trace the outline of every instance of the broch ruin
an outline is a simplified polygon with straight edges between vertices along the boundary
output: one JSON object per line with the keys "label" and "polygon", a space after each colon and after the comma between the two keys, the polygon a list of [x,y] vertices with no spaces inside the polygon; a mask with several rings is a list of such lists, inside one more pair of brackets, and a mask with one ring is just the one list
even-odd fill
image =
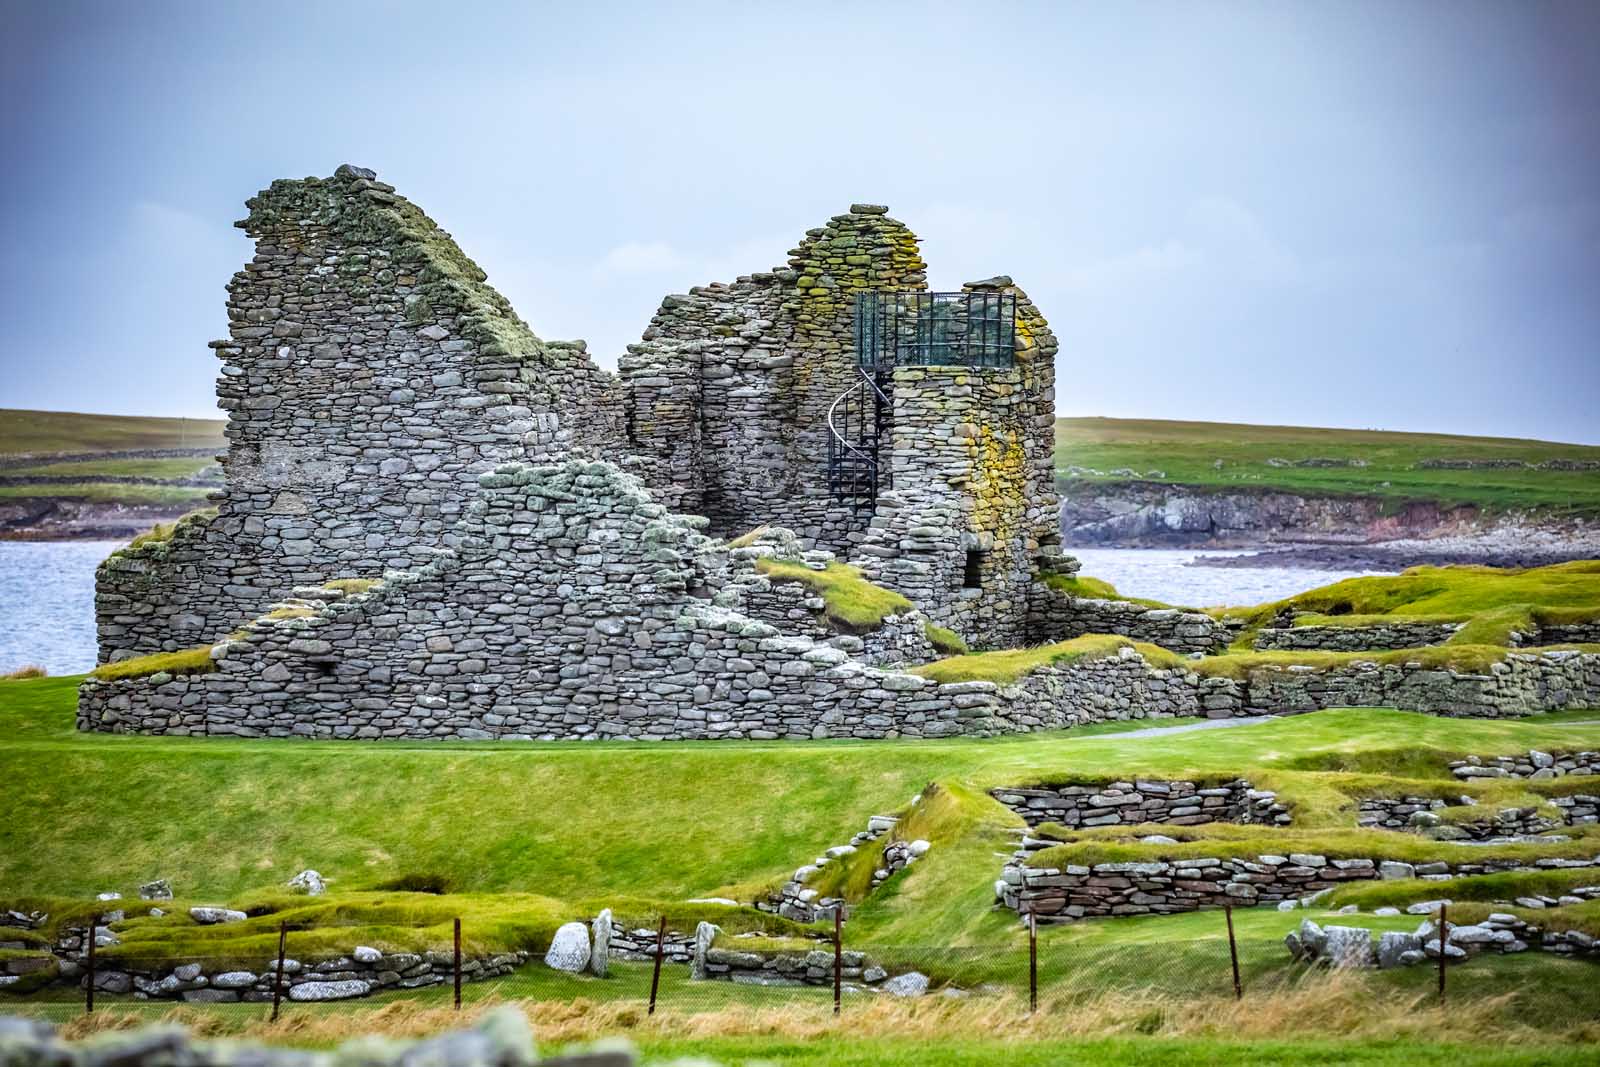
{"label": "broch ruin", "polygon": [[[1600,655],[1518,652],[1484,675],[1375,662],[1319,673],[1267,670],[1229,679],[1151,663],[1133,647],[1042,667],[1007,685],[978,681],[942,685],[903,668],[937,658],[936,646],[1005,649],[1092,634],[1121,635],[1194,657],[1223,649],[1232,632],[1208,615],[1072,596],[1050,583],[1078,567],[1061,549],[1052,463],[1056,341],[1042,313],[1007,276],[930,293],[916,235],[877,205],[859,204],[807,233],[784,266],[668,297],[613,375],[594,363],[583,342],[541,341],[446,233],[371,171],[344,165],[329,179],[280,180],[247,202],[256,255],[229,284],[229,338],[215,342],[229,443],[214,507],[109,557],[96,576],[99,661],[152,667],[82,685],[80,729],[255,736],[462,738],[867,738],[1017,732],[1134,716],[1247,714],[1384,703],[1455,715],[1509,715],[1600,702]],[[811,578],[868,579],[892,605],[870,624],[840,624]]]}

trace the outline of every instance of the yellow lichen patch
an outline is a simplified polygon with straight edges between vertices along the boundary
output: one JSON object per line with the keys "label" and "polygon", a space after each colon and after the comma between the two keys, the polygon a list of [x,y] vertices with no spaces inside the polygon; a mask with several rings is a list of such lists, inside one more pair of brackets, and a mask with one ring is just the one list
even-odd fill
{"label": "yellow lichen patch", "polygon": [[974,498],[972,525],[976,531],[993,534],[997,539],[1009,538],[1026,508],[1026,458],[1020,436],[999,433],[987,425],[979,425],[977,437],[968,439],[973,471],[971,488]]}
{"label": "yellow lichen patch", "polygon": [[364,593],[382,584],[381,579],[355,578],[347,578],[345,579],[336,579],[325,583],[322,588],[350,595]]}

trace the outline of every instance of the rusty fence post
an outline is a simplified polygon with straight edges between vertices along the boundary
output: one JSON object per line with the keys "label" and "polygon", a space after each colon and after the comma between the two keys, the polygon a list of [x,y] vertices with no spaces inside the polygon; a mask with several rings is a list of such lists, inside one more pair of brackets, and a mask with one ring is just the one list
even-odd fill
{"label": "rusty fence post", "polygon": [[88,943],[87,966],[87,978],[85,1012],[87,1014],[94,1012],[94,997],[96,981],[96,957],[95,953],[97,928],[99,924],[100,915],[91,915],[87,933]]}
{"label": "rusty fence post", "polygon": [[286,947],[287,922],[280,922],[280,929],[275,980],[273,986],[273,1003],[271,1017],[271,1022],[276,1022],[279,1017],[282,989],[283,989]]}
{"label": "rusty fence post", "polygon": [[1438,987],[1438,995],[1442,1004],[1445,997],[1446,987],[1447,905],[1441,902],[1439,910],[1438,946],[1439,952]]}
{"label": "rusty fence post", "polygon": [[454,940],[453,956],[454,962],[454,1009],[459,1010],[461,1005],[462,962],[461,941],[461,918],[455,917],[453,926]]}
{"label": "rusty fence post", "polygon": [[1232,915],[1232,907],[1230,903],[1224,906],[1229,943],[1233,986],[1236,999],[1242,999],[1242,988],[1237,947]]}
{"label": "rusty fence post", "polygon": [[667,920],[663,913],[659,921],[655,951],[647,1015],[653,1015],[656,1008],[660,977],[664,954],[664,944]]}
{"label": "rusty fence post", "polygon": [[1029,935],[1029,1014],[1037,1012],[1038,990],[1037,957],[1037,923],[1036,912],[1030,908],[1028,917]]}
{"label": "rusty fence post", "polygon": [[842,950],[842,918],[844,905],[842,901],[834,907],[834,957],[833,980],[833,1015],[838,1016],[841,1010]]}

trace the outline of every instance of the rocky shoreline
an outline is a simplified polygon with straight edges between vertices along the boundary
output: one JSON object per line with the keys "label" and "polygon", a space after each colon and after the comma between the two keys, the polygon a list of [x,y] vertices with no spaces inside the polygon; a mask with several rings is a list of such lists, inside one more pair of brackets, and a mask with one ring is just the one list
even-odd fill
{"label": "rocky shoreline", "polygon": [[1431,538],[1407,538],[1363,544],[1327,544],[1286,547],[1255,545],[1258,550],[1241,556],[1199,558],[1188,565],[1227,568],[1290,567],[1332,570],[1400,571],[1413,566],[1467,564],[1514,568],[1537,567],[1579,560],[1600,559],[1600,527],[1576,527],[1558,532],[1531,527],[1503,527],[1476,534],[1465,534]]}

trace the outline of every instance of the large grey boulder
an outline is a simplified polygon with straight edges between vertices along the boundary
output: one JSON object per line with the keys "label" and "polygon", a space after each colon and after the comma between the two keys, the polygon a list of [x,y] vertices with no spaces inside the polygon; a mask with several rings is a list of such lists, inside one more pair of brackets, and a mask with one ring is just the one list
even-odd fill
{"label": "large grey boulder", "polygon": [[1326,935],[1322,927],[1309,919],[1303,919],[1298,932],[1298,940],[1302,950],[1306,955],[1312,958],[1318,958],[1323,955],[1326,941]]}
{"label": "large grey boulder", "polygon": [[878,988],[892,995],[904,997],[914,997],[923,995],[928,991],[930,980],[927,975],[913,971],[887,979]]}
{"label": "large grey boulder", "polygon": [[[532,1032],[523,1014],[513,1006],[506,1005],[492,1011],[469,1030],[449,1032],[421,1041],[386,1060],[395,1067],[529,1067],[537,1060]],[[337,1057],[341,1063],[359,1062],[365,1057],[351,1056],[346,1052]]]}
{"label": "large grey boulder", "polygon": [[1378,967],[1386,969],[1406,964],[1406,955],[1414,953],[1417,958],[1421,959],[1421,941],[1415,934],[1398,931],[1388,931],[1380,934],[1377,950]]}
{"label": "large grey boulder", "polygon": [[288,881],[287,887],[291,892],[302,893],[313,896],[324,894],[326,888],[325,881],[317,871],[312,869],[305,869]]}
{"label": "large grey boulder", "polygon": [[140,898],[144,900],[173,900],[173,893],[169,880],[162,878],[140,885],[138,892]]}
{"label": "large grey boulder", "polygon": [[720,931],[719,926],[702,920],[697,926],[694,937],[694,948],[691,963],[691,980],[703,980],[709,977],[706,967],[707,957],[716,936]]}
{"label": "large grey boulder", "polygon": [[574,974],[583,972],[589,964],[591,953],[588,928],[582,922],[569,922],[558,928],[544,957],[545,964],[551,968]]}
{"label": "large grey boulder", "polygon": [[190,917],[198,924],[209,925],[244,921],[247,917],[245,912],[226,908],[205,906],[189,908]]}
{"label": "large grey boulder", "polygon": [[1376,966],[1377,960],[1373,948],[1371,929],[1332,925],[1325,927],[1325,941],[1323,954],[1335,968],[1348,969],[1370,968]]}
{"label": "large grey boulder", "polygon": [[608,974],[609,952],[614,923],[611,910],[607,908],[602,910],[591,923],[592,943],[589,964],[590,970],[595,976],[605,978]]}

